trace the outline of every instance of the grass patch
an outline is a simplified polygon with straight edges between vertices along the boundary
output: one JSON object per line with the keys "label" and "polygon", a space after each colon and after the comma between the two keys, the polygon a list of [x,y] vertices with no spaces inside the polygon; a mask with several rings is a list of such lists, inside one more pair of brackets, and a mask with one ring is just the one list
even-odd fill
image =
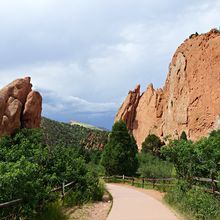
{"label": "grass patch", "polygon": [[52,203],[47,205],[43,210],[43,211],[36,216],[35,220],[67,220],[68,218],[64,213],[62,207],[61,202],[55,202],[57,203]]}

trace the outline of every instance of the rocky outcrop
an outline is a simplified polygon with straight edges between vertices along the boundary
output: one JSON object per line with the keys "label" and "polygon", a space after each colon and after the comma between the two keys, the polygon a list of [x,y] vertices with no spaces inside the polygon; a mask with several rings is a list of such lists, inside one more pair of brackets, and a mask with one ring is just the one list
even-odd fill
{"label": "rocky outcrop", "polygon": [[129,91],[127,98],[125,100],[119,110],[116,116],[117,119],[121,119],[126,122],[127,126],[129,130],[133,130],[134,128],[134,122],[133,124],[136,114],[136,109],[138,105],[140,97],[140,85],[137,85],[137,86],[134,91]]}
{"label": "rocky outcrop", "polygon": [[32,91],[32,86],[30,82],[30,77],[27,77],[23,79],[18,79],[14,81],[2,89],[0,91],[0,136],[9,135],[13,133],[18,129],[23,128],[36,128],[40,127],[41,116],[42,106],[42,97],[38,92]]}
{"label": "rocky outcrop", "polygon": [[[182,132],[185,131],[188,137],[194,141],[201,137],[208,135],[211,130],[220,128],[220,33],[214,29],[207,33],[199,35],[195,34],[190,36],[176,51],[170,64],[168,76],[165,85],[163,89],[154,90],[152,83],[148,86],[146,91],[138,98],[138,103],[128,105],[131,95],[135,92],[129,92],[129,94],[116,116],[116,121],[122,119],[127,123],[128,127],[133,133],[140,149],[141,145],[147,135],[153,133],[161,137],[161,139],[174,138],[179,138]],[[127,114],[127,106],[133,111],[128,123],[123,116]]]}

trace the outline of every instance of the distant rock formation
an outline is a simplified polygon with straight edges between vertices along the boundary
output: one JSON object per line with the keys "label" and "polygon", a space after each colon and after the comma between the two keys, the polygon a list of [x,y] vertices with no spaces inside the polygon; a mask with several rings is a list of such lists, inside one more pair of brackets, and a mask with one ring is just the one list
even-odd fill
{"label": "distant rock formation", "polygon": [[2,89],[0,91],[0,136],[9,135],[13,133],[18,129],[23,128],[36,128],[40,127],[42,107],[42,99],[41,95],[37,92],[32,90],[32,86],[30,82],[31,78],[27,77],[23,79],[18,79],[14,81]]}
{"label": "distant rock formation", "polygon": [[140,149],[142,143],[148,134],[156,134],[162,139],[170,138],[172,139],[180,137],[182,130],[186,132],[188,138],[195,140],[203,136],[207,136],[209,132],[215,129],[220,129],[220,33],[214,29],[207,33],[199,35],[197,34],[191,35],[184,43],[179,46],[173,57],[170,65],[167,79],[164,88],[155,90],[152,84],[148,86],[146,91],[141,95],[139,85],[134,91],[130,91],[126,99],[119,110],[116,116],[115,121],[122,119],[126,122],[127,126],[132,132]]}

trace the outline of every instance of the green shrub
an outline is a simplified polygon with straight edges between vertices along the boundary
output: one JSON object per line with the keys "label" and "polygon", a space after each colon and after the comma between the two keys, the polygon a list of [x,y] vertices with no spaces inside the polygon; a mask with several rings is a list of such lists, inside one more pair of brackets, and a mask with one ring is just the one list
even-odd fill
{"label": "green shrub", "polygon": [[166,178],[173,177],[175,173],[174,167],[172,163],[165,161],[149,153],[140,153],[138,156],[139,162],[139,166],[138,173],[142,176],[140,177],[153,178]]}
{"label": "green shrub", "polygon": [[21,215],[28,216],[34,216],[36,212],[42,208],[43,204],[50,200],[49,193],[52,187],[49,183],[51,176],[46,173],[46,159],[48,150],[42,146],[39,142],[41,135],[37,130],[23,130],[11,138],[9,137],[0,138],[0,202],[5,202],[10,201],[16,199],[22,198],[23,200],[20,207],[11,208],[4,210],[0,215],[4,216],[9,213],[11,213],[11,209],[16,213]]}
{"label": "green shrub", "polygon": [[215,197],[211,194],[204,192],[203,190],[191,188],[190,187],[188,183],[180,182],[176,185],[176,186],[169,191],[165,196],[165,200],[170,204],[189,217],[190,215],[190,219],[209,220],[215,220],[220,219],[220,203],[219,199]]}
{"label": "green shrub", "polygon": [[203,138],[198,141],[194,143],[190,141],[182,140],[175,140],[171,142],[168,146],[164,146],[161,150],[162,154],[169,160],[173,163],[176,169],[178,177],[191,181],[193,176],[212,178],[217,178],[220,168],[220,132],[215,132],[207,138]]}
{"label": "green shrub", "polygon": [[180,179],[184,180],[186,182],[179,181],[175,187],[167,194],[165,198],[168,202],[176,207],[183,212],[191,216],[196,219],[205,219],[209,220],[216,219],[220,219],[220,202],[219,197],[215,197],[215,196],[206,192],[199,187],[195,188],[195,184],[201,187],[207,188],[211,188],[211,184],[202,182],[195,182],[193,177],[201,177],[217,179],[219,178],[220,170],[220,131],[213,131],[208,138],[203,138],[193,144],[191,141],[182,140],[178,141],[177,140],[173,141],[167,146],[163,147],[161,151],[164,156],[168,159],[173,162],[176,169],[177,175]]}
{"label": "green shrub", "polygon": [[174,165],[176,170],[177,176],[180,178],[187,179],[191,180],[194,173],[196,165],[196,157],[195,150],[192,146],[192,142],[183,140],[174,140],[167,146],[162,147],[161,152],[163,156],[167,158],[167,160],[172,162]]}

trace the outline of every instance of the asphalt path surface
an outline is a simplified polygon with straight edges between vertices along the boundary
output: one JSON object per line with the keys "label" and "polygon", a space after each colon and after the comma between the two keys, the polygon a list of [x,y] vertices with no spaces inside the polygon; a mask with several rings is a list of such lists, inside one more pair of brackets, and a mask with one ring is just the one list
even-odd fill
{"label": "asphalt path surface", "polygon": [[107,184],[107,188],[113,197],[113,205],[107,220],[179,220],[179,218],[167,207],[164,204],[147,194],[139,191],[135,189],[120,185],[114,184]]}

